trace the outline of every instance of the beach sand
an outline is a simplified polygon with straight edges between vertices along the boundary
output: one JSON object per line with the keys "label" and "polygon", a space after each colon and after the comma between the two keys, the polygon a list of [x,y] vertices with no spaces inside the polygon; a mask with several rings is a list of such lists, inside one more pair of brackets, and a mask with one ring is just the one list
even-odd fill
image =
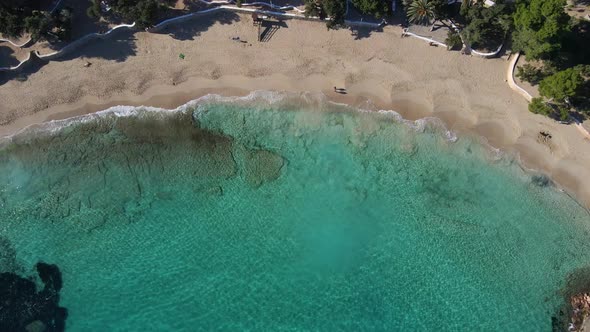
{"label": "beach sand", "polygon": [[[350,30],[328,31],[323,23],[295,20],[284,20],[278,29],[269,31],[269,41],[257,42],[257,31],[248,15],[224,13],[198,18],[180,25],[172,25],[160,33],[134,32],[118,32],[111,38],[91,44],[38,68],[27,69],[19,75],[27,77],[26,81],[14,80],[14,74],[0,73],[0,136],[8,135],[30,124],[98,111],[114,105],[144,105],[172,108],[210,92],[230,96],[245,95],[254,90],[302,91],[322,92],[332,100],[358,106],[370,101],[379,108],[395,110],[404,117],[412,120],[430,116],[441,118],[451,130],[468,135],[481,135],[493,147],[519,155],[524,166],[544,172],[586,206],[590,206],[590,144],[573,125],[563,125],[542,116],[529,113],[524,99],[509,88],[505,80],[508,63],[505,58],[485,59],[461,55],[413,38],[400,38],[400,27],[385,27],[383,31],[357,30],[353,36]],[[347,96],[334,93],[333,86],[347,88]],[[538,135],[542,131],[549,133],[552,139],[545,140]],[[231,37],[238,37],[247,43],[233,41]]]}

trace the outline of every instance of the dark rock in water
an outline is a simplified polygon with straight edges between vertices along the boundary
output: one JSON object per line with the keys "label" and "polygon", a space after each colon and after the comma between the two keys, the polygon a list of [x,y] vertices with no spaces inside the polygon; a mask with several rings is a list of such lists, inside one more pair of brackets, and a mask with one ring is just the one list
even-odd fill
{"label": "dark rock in water", "polygon": [[258,187],[264,183],[275,180],[280,176],[282,167],[284,166],[284,159],[279,155],[266,150],[254,150],[252,151],[247,151],[244,160],[244,171],[247,182],[254,187]]}
{"label": "dark rock in water", "polygon": [[65,330],[65,321],[67,317],[67,310],[59,306],[59,291],[62,287],[62,282],[61,273],[56,265],[51,265],[40,262],[36,266],[37,271],[44,284],[43,290],[37,292],[37,288],[34,282],[30,278],[26,278],[10,272],[0,273],[0,331],[41,331],[56,332]]}
{"label": "dark rock in water", "polygon": [[18,266],[16,259],[16,252],[9,241],[5,238],[0,236],[0,272],[15,272]]}
{"label": "dark rock in water", "polygon": [[56,265],[51,265],[40,262],[36,264],[36,268],[40,278],[46,287],[50,287],[57,292],[61,290],[62,284],[61,273]]}
{"label": "dark rock in water", "polygon": [[582,331],[584,326],[588,324],[587,320],[590,315],[590,267],[574,270],[568,277],[564,288],[560,290],[563,297],[563,305],[559,309],[557,314],[551,317],[553,331]]}
{"label": "dark rock in water", "polygon": [[546,176],[544,175],[534,175],[531,180],[533,184],[534,184],[540,187],[547,187],[552,185],[553,184],[551,180]]}

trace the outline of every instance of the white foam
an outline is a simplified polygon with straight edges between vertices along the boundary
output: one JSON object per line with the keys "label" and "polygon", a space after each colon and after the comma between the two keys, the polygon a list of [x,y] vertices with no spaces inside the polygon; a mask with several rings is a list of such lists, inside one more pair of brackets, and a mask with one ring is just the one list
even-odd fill
{"label": "white foam", "polygon": [[164,119],[169,116],[180,113],[186,113],[195,110],[199,112],[205,111],[208,104],[235,104],[246,107],[251,106],[279,109],[289,105],[304,108],[336,109],[366,113],[375,113],[385,115],[391,118],[394,122],[406,125],[417,132],[424,132],[429,129],[443,134],[448,141],[453,142],[457,140],[456,134],[446,128],[442,120],[434,117],[423,118],[414,121],[405,119],[397,112],[393,110],[371,110],[372,104],[365,108],[358,108],[345,104],[330,101],[324,93],[305,92],[301,93],[260,90],[255,90],[245,96],[227,97],[212,93],[190,101],[174,109],[167,109],[148,106],[132,106],[118,105],[93,113],[60,120],[54,120],[26,127],[15,134],[4,138],[10,140],[15,137],[47,135],[54,135],[65,129],[78,124],[108,119],[110,117],[121,118],[135,117],[139,118],[150,117],[160,117]]}

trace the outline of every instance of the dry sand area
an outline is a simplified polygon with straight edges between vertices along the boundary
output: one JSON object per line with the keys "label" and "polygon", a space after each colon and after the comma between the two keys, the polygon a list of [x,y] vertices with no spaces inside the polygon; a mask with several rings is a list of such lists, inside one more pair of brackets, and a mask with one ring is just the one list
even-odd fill
{"label": "dry sand area", "polygon": [[[333,100],[358,105],[369,100],[383,109],[394,109],[410,120],[432,115],[441,118],[450,129],[460,133],[482,135],[493,146],[508,152],[518,152],[525,166],[543,171],[578,197],[583,204],[590,207],[590,144],[574,126],[562,125],[543,117],[529,113],[525,99],[510,89],[505,81],[508,62],[505,58],[487,60],[446,51],[413,38],[400,38],[400,27],[385,27],[381,32],[358,30],[353,36],[350,30],[328,31],[323,23],[288,19],[277,25],[279,29],[270,29],[265,42],[257,42],[257,31],[248,15],[224,13],[203,17],[170,27],[159,33],[135,32],[119,32],[111,38],[84,47],[63,58],[22,72],[18,81],[14,74],[0,73],[0,136],[9,134],[29,124],[97,111],[113,105],[145,105],[172,108],[208,93],[228,95],[244,95],[253,90],[306,91],[321,91]],[[344,87],[349,91],[345,96],[334,94],[333,86]],[[540,138],[540,131],[550,133],[551,139]],[[247,43],[233,41],[231,37],[238,37]]]}

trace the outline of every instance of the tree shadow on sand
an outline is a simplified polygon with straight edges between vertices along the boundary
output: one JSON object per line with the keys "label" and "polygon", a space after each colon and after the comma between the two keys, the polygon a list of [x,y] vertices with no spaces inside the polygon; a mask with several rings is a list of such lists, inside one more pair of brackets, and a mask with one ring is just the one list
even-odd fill
{"label": "tree shadow on sand", "polygon": [[351,34],[354,38],[356,40],[358,40],[370,37],[372,33],[377,32],[383,32],[383,31],[382,27],[374,28],[368,27],[350,26]]}
{"label": "tree shadow on sand", "polygon": [[228,25],[240,21],[240,16],[232,12],[226,12],[213,15],[200,16],[178,23],[173,23],[165,27],[157,33],[162,34],[166,34],[177,40],[193,40],[209,29],[212,25],[217,24]]}
{"label": "tree shadow on sand", "polygon": [[18,65],[20,63],[18,59],[14,57],[14,51],[9,47],[4,45],[0,45],[0,67],[10,67]]}
{"label": "tree shadow on sand", "polygon": [[122,62],[133,56],[137,54],[136,38],[134,35],[135,31],[117,31],[104,39],[95,39],[88,41],[86,45],[81,45],[77,48],[52,61],[67,61],[78,58],[97,58]]}

